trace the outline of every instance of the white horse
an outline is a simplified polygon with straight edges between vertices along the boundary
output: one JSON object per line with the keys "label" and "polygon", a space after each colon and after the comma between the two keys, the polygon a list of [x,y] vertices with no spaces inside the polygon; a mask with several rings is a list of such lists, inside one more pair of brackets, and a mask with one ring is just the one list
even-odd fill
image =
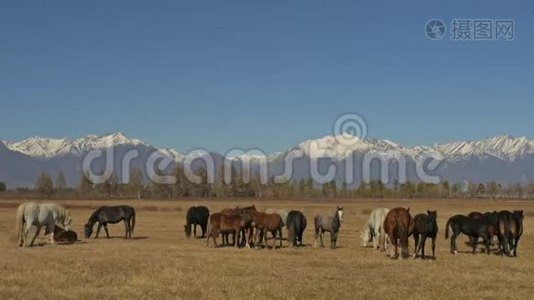
{"label": "white horse", "polygon": [[[384,208],[377,208],[372,211],[367,220],[361,233],[361,243],[362,247],[368,247],[371,242],[374,249],[380,249],[381,246],[387,250],[388,246],[388,239],[389,239],[384,231],[383,226],[384,221],[390,209]],[[385,234],[384,245],[380,245],[379,244],[381,234]]]}
{"label": "white horse", "polygon": [[[20,247],[24,246],[28,247],[32,246],[42,227],[46,227],[45,231],[50,233],[50,240],[51,244],[55,244],[54,239],[54,230],[56,225],[61,225],[68,231],[72,220],[69,212],[65,208],[58,204],[53,203],[41,204],[30,202],[26,203],[22,203],[17,209],[16,222],[16,233],[18,236],[18,244]],[[29,245],[26,240],[27,239],[27,235],[32,226],[36,226],[36,231]]]}
{"label": "white horse", "polygon": [[287,222],[288,211],[284,209],[268,208],[265,212],[265,213],[272,214],[276,213],[277,214],[282,218],[283,226],[285,226]]}

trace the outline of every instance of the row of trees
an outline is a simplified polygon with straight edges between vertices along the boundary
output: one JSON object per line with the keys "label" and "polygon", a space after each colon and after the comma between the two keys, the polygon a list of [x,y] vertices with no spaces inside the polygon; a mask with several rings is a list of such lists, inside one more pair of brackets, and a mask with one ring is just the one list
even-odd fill
{"label": "row of trees", "polygon": [[[54,181],[47,173],[40,173],[36,183],[35,190],[47,197],[67,192],[74,193],[81,198],[155,198],[172,199],[192,197],[199,198],[315,198],[534,198],[534,184],[523,185],[519,184],[504,186],[494,181],[483,183],[451,184],[447,181],[437,184],[415,182],[395,183],[387,185],[378,180],[360,183],[357,188],[351,187],[345,183],[337,184],[334,180],[317,186],[312,179],[301,179],[296,181],[280,180],[275,182],[273,178],[266,184],[261,183],[259,176],[251,176],[250,182],[245,182],[243,174],[232,172],[231,180],[227,183],[222,181],[223,175],[220,171],[214,184],[207,183],[208,175],[206,169],[199,169],[194,173],[201,179],[201,183],[193,183],[186,177],[183,169],[179,167],[172,172],[177,181],[173,184],[153,183],[146,183],[142,172],[138,169],[133,169],[130,174],[129,183],[121,183],[114,174],[102,184],[94,184],[88,174],[82,174],[78,185],[74,190],[67,187],[64,174],[60,170]],[[159,175],[164,175],[161,171]]]}

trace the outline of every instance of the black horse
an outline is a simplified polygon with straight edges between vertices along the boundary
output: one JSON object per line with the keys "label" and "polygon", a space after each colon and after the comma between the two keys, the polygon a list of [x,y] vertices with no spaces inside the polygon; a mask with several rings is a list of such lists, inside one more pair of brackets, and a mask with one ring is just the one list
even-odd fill
{"label": "black horse", "polygon": [[[495,228],[488,222],[486,218],[481,218],[477,219],[462,215],[455,215],[448,220],[446,226],[445,239],[448,239],[449,233],[449,226],[453,232],[451,239],[450,251],[453,255],[457,253],[456,239],[459,234],[462,233],[472,238],[478,239],[479,237],[483,239],[486,249],[487,254],[491,253],[490,252],[490,241],[493,236],[495,232]],[[472,246],[473,248],[472,253],[475,254],[477,245],[475,242]]]}
{"label": "black horse", "polygon": [[288,213],[286,224],[288,232],[288,242],[292,242],[293,247],[303,246],[303,234],[306,227],[307,223],[305,216],[299,211],[293,210]]}
{"label": "black horse", "polygon": [[512,254],[517,257],[517,246],[520,238],[523,232],[523,211],[514,211],[513,213],[509,211],[500,211],[498,214],[498,229],[500,245],[501,255],[504,254],[511,256]]}
{"label": "black horse", "polygon": [[110,238],[107,224],[115,224],[124,221],[125,227],[125,239],[131,238],[134,230],[135,224],[135,212],[134,208],[130,206],[123,205],[121,206],[103,206],[97,209],[89,218],[87,224],[86,222],[84,230],[85,238],[90,238],[93,232],[94,223],[99,222],[95,238],[97,239],[102,226],[104,227],[106,234],[107,238]]}
{"label": "black horse", "polygon": [[194,237],[197,237],[196,229],[198,224],[201,228],[202,232],[201,238],[205,237],[205,233],[206,233],[208,221],[210,213],[208,208],[204,206],[193,206],[188,209],[186,216],[186,224],[184,226],[186,237],[191,237],[191,227],[193,226]]}
{"label": "black horse", "polygon": [[432,239],[432,258],[435,259],[435,248],[437,235],[438,231],[437,218],[437,211],[427,211],[427,214],[419,214],[414,217],[414,226],[413,235],[414,237],[416,250],[413,257],[415,259],[421,250],[421,258],[425,260],[425,245],[427,237]]}

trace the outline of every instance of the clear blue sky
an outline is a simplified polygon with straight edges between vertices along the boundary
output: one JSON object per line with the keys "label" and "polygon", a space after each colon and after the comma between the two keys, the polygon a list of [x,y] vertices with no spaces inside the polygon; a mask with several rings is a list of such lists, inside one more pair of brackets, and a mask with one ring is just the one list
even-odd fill
{"label": "clear blue sky", "polygon": [[[173,147],[182,152],[197,147],[223,152],[234,147],[257,147],[269,152],[281,150],[304,140],[329,135],[335,118],[345,112],[357,112],[367,119],[370,136],[390,139],[409,145],[464,139],[476,139],[504,133],[534,137],[534,3],[530,1],[310,1],[1,1],[0,11],[0,139],[16,140],[32,136],[71,137],[120,131],[158,146]],[[432,41],[424,35],[424,26],[430,18],[440,18],[448,24],[454,18],[515,19],[515,41],[476,42]]]}

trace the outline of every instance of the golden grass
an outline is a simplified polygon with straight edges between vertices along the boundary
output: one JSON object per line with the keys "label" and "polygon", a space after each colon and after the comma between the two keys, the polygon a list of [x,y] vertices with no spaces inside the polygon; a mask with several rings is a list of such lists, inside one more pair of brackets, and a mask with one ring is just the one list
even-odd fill
{"label": "golden grass", "polygon": [[[525,220],[525,231],[520,245],[518,258],[505,258],[495,255],[461,253],[455,256],[449,254],[449,241],[444,239],[444,225],[448,217],[458,213],[467,213],[474,210],[524,209],[530,217],[534,211],[534,202],[510,201],[505,202],[458,200],[425,201],[377,200],[344,202],[334,201],[279,201],[265,202],[208,200],[172,202],[142,201],[126,202],[137,209],[137,222],[133,241],[120,238],[83,240],[75,245],[55,246],[47,245],[24,249],[17,247],[12,239],[15,216],[15,202],[3,201],[0,207],[0,299],[25,298],[71,298],[84,299],[107,298],[178,298],[187,299],[210,298],[351,299],[362,298],[515,298],[524,299],[531,298],[534,292],[534,242],[532,237],[533,220],[527,216]],[[303,242],[309,246],[299,249],[285,248],[276,250],[256,250],[206,247],[206,240],[186,239],[183,232],[184,218],[187,207],[198,204],[207,205],[212,212],[227,207],[254,204],[261,209],[269,207],[294,208],[303,211],[309,221]],[[411,207],[412,215],[431,209],[437,209],[440,232],[437,247],[437,260],[391,260],[382,252],[360,247],[359,232],[366,218],[364,214],[376,207],[393,207],[397,206]],[[333,212],[337,203],[345,207],[345,222],[341,229],[337,250],[314,249],[310,246],[313,242],[312,217],[319,212]],[[93,201],[67,201],[73,216],[73,228],[81,238],[83,225],[93,208],[104,203]],[[123,236],[125,228],[121,225],[110,225],[110,234],[115,237]],[[469,251],[461,236],[459,246],[461,251]],[[118,200],[104,202],[118,204]]]}

